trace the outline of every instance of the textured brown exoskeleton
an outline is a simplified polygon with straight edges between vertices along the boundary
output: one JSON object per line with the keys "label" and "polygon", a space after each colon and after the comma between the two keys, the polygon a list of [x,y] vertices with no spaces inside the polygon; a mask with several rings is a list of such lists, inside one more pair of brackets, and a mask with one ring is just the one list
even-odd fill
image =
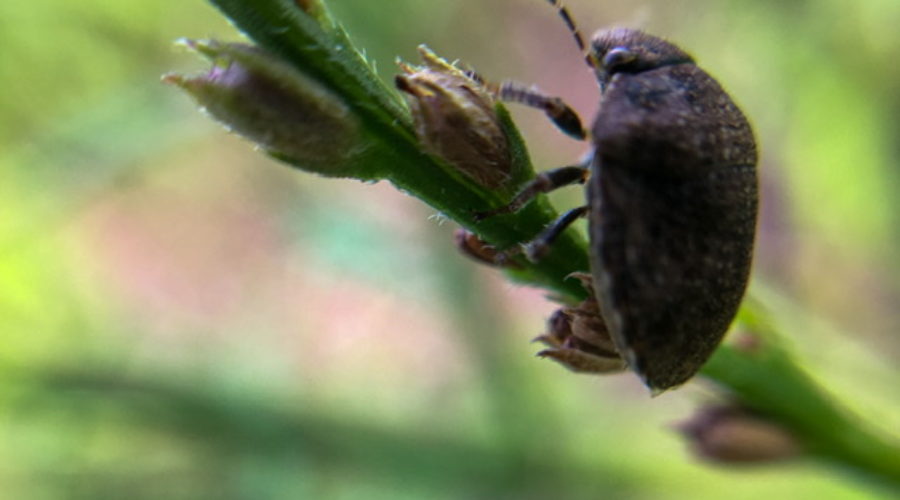
{"label": "textured brown exoskeleton", "polygon": [[[554,0],[547,0],[558,8],[596,75],[601,89],[600,107],[588,134],[569,122],[558,125],[571,135],[590,139],[593,153],[586,164],[553,170],[540,175],[507,206],[479,215],[483,217],[516,211],[538,193],[587,179],[587,205],[569,212],[525,248],[529,257],[540,256],[569,223],[585,214],[589,221],[591,276],[591,298],[574,308],[564,310],[550,319],[550,332],[538,338],[550,347],[540,354],[554,359],[576,371],[609,372],[631,367],[655,393],[682,384],[694,375],[714,351],[737,312],[747,284],[752,257],[757,211],[756,145],[750,125],[726,92],[680,48],[658,37],[627,28],[598,32],[587,48],[564,7]],[[505,84],[501,97],[547,110],[547,103],[560,101],[513,84]]]}

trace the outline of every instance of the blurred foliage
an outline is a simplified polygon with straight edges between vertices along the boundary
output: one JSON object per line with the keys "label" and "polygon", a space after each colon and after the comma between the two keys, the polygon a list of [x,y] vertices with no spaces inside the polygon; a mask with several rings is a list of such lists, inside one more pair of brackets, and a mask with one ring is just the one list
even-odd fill
{"label": "blurred foliage", "polygon": [[[450,230],[420,204],[386,187],[314,178],[269,162],[195,112],[188,100],[157,83],[160,73],[196,64],[170,48],[169,41],[185,35],[236,39],[233,29],[205,2],[114,2],[0,2],[0,75],[5,83],[0,102],[0,331],[0,409],[0,483],[9,498],[547,498],[719,498],[726,487],[731,498],[875,498],[885,493],[818,466],[790,463],[738,471],[695,463],[668,425],[713,396],[701,383],[652,400],[630,377],[580,378],[532,357],[531,339],[553,306],[534,291],[510,288],[491,271],[474,267],[450,249]],[[601,2],[570,0],[569,6],[583,27],[634,24],[679,41],[728,87],[754,121],[763,149],[764,206],[756,279],[779,291],[769,301],[810,373],[859,413],[891,433],[900,427],[897,396],[900,314],[900,176],[899,69],[885,62],[900,58],[900,3],[892,0]],[[597,92],[554,13],[542,1],[442,2],[392,1],[389,13],[379,1],[331,0],[330,7],[389,80],[395,55],[414,60],[414,46],[426,42],[444,56],[462,58],[490,77],[535,81],[590,115]],[[556,166],[582,153],[533,112],[513,110],[538,165]]]}

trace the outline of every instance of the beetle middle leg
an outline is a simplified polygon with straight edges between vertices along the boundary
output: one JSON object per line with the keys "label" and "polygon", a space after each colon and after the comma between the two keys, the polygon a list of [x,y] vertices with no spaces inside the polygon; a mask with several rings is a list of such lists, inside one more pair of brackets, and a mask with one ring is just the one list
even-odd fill
{"label": "beetle middle leg", "polygon": [[512,200],[509,204],[495,209],[475,214],[475,219],[479,221],[489,217],[516,212],[533,199],[539,194],[546,193],[565,186],[575,184],[583,184],[589,176],[589,167],[582,165],[573,165],[556,168],[539,174],[522,189]]}

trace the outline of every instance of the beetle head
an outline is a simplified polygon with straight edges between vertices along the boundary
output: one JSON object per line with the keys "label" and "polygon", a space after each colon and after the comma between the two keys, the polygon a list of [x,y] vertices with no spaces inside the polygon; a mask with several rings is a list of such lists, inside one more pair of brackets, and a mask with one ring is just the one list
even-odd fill
{"label": "beetle head", "polygon": [[658,68],[663,66],[693,62],[692,58],[678,47],[658,37],[652,36],[638,30],[623,28],[599,31],[592,39],[590,51],[593,59],[597,62],[596,70],[598,79],[603,87],[612,76],[618,73],[637,73]]}

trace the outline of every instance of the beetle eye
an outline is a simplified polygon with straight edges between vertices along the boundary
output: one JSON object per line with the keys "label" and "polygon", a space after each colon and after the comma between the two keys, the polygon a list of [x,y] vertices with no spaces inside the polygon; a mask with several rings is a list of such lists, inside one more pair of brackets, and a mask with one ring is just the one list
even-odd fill
{"label": "beetle eye", "polygon": [[637,55],[629,49],[622,47],[617,47],[608,51],[603,57],[602,64],[608,73],[612,73],[624,69],[630,64],[637,60]]}

